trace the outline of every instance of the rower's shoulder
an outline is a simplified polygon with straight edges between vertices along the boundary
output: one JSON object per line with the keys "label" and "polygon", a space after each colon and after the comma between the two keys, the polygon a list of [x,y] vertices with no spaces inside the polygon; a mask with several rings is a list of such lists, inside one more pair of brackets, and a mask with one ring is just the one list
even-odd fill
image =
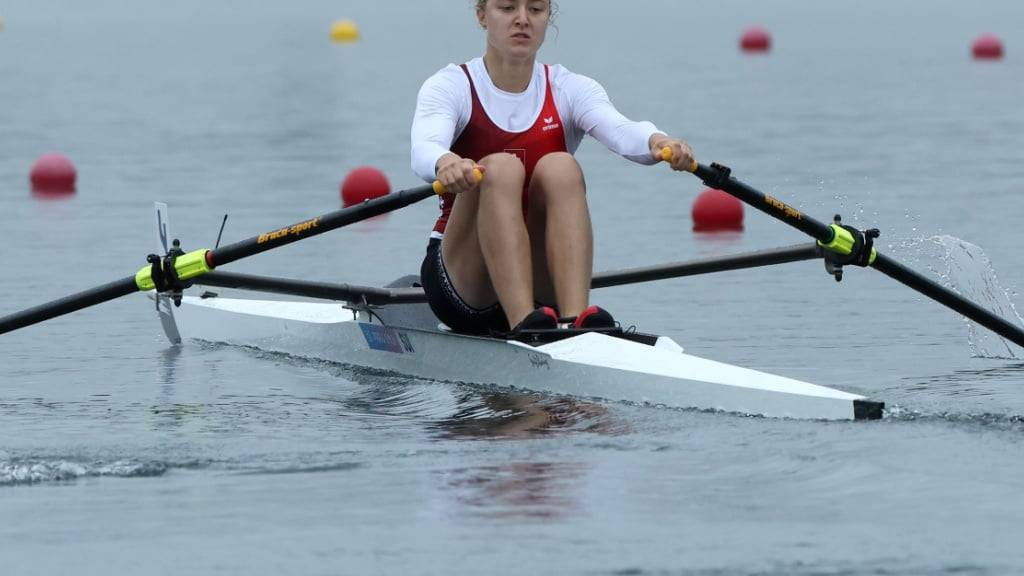
{"label": "rower's shoulder", "polygon": [[465,80],[465,75],[459,64],[449,63],[427,78],[426,82],[436,81],[447,82],[455,81],[460,79]]}
{"label": "rower's shoulder", "polygon": [[570,91],[588,91],[596,87],[600,87],[600,84],[592,78],[583,74],[572,71],[560,64],[548,64],[549,77],[553,87]]}
{"label": "rower's shoulder", "polygon": [[458,64],[450,63],[445,66],[426,79],[423,83],[420,90],[421,95],[423,94],[440,92],[454,95],[459,94],[468,89],[468,82],[464,72]]}

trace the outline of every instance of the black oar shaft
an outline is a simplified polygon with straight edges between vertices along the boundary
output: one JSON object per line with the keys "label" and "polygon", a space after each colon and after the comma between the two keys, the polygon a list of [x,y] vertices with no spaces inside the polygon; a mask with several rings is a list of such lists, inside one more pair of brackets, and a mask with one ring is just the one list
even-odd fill
{"label": "black oar shaft", "polygon": [[214,271],[203,275],[199,281],[203,286],[230,288],[338,301],[358,302],[363,300],[372,305],[427,302],[422,288],[383,288],[346,284],[320,282]]}
{"label": "black oar shaft", "polygon": [[[930,298],[941,303],[1020,346],[1024,346],[1024,329],[1006,320],[890,258],[876,252],[871,266],[877,270]],[[723,178],[723,168],[716,165],[708,166],[698,163],[693,173],[707,185],[723,190],[744,202],[804,232],[825,244],[831,242],[835,235],[834,228],[806,215],[775,198],[764,194],[732,177]]]}
{"label": "black oar shaft", "polygon": [[[215,271],[204,274],[198,282],[205,286],[230,288],[339,301],[359,302],[364,300],[370,305],[403,304],[426,302],[426,297],[421,288],[381,288],[347,284],[320,282]],[[820,258],[818,247],[812,243],[793,246],[668,264],[597,273],[592,280],[591,288],[601,288],[696,275],[780,264]]]}
{"label": "black oar shaft", "polygon": [[135,275],[69,296],[65,297],[13,314],[0,318],[0,335],[5,333],[95,305],[109,301],[138,291]]}
{"label": "black oar shaft", "polygon": [[208,257],[209,264],[217,267],[288,244],[398,209],[435,195],[432,185],[425,186],[404,190],[364,202],[356,206],[340,210],[266,233],[213,250]]}
{"label": "black oar shaft", "polygon": [[820,257],[817,246],[813,244],[795,246],[738,254],[729,256],[709,258],[672,264],[605,272],[594,276],[591,284],[592,288],[600,288],[710,273],[745,269],[815,259]]}
{"label": "black oar shaft", "polygon": [[[365,202],[359,205],[335,211],[316,218],[270,232],[205,253],[206,266],[220,266],[297,241],[398,209],[435,195],[434,185],[425,185],[393,193]],[[114,282],[0,318],[0,334],[5,333],[127,295],[142,290],[139,278],[132,276]],[[203,261],[203,251],[196,251],[197,261]]]}
{"label": "black oar shaft", "polygon": [[778,199],[757,190],[734,178],[721,179],[721,169],[715,166],[708,166],[699,163],[693,173],[707,185],[725,191],[751,206],[792,226],[797,229],[826,244],[832,241],[834,232],[831,226],[806,215]]}
{"label": "black oar shaft", "polygon": [[877,270],[926,296],[943,304],[1018,345],[1024,347],[1024,329],[966,299],[947,288],[927,278],[887,256],[878,254],[871,266]]}

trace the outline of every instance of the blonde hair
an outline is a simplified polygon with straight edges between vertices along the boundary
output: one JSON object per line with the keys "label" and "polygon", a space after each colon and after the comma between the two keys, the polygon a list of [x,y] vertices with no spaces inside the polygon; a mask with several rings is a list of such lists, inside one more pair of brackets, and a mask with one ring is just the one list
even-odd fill
{"label": "blonde hair", "polygon": [[[558,7],[554,0],[549,0],[550,14],[549,19],[553,19],[558,10]],[[485,9],[488,0],[476,0],[475,4],[477,10],[481,10]]]}

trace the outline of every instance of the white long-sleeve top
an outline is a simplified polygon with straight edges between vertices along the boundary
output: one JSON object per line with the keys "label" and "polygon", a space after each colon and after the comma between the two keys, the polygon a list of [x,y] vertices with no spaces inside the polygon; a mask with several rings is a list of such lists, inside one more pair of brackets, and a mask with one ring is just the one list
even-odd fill
{"label": "white long-sleeve top", "polygon": [[[590,134],[615,153],[640,164],[655,164],[648,144],[650,136],[660,131],[651,123],[631,121],[614,107],[603,87],[593,79],[570,71],[560,65],[550,65],[549,76],[556,105],[563,124],[567,151],[575,154],[585,134]],[[437,160],[449,151],[469,122],[472,111],[472,96],[468,79],[462,69],[454,64],[449,64],[424,82],[419,92],[411,133],[411,158],[413,171],[426,181],[434,181]],[[510,93],[497,88],[492,81],[481,58],[474,58],[467,65],[482,106],[493,123],[504,131],[516,133],[526,131],[534,124],[541,112],[545,98],[544,64],[536,63],[528,88],[523,93]]]}

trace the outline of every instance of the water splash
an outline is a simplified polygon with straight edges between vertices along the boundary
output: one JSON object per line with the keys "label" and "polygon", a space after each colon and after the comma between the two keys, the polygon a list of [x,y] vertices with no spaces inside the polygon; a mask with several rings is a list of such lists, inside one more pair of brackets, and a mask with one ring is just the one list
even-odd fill
{"label": "water splash", "polygon": [[[1015,294],[1001,286],[991,262],[982,248],[953,236],[941,235],[909,242],[904,248],[914,248],[919,251],[917,260],[924,261],[931,249],[936,253],[926,265],[939,279],[940,283],[962,296],[976,303],[1001,317],[1024,327],[1024,321],[1018,313],[1012,299]],[[1022,359],[1021,352],[1015,349],[1014,345],[998,335],[964,317],[968,330],[968,341],[973,356],[980,358],[1005,359]]]}
{"label": "water splash", "polygon": [[51,460],[37,459],[18,460],[20,459],[0,459],[0,487],[75,480],[90,477],[150,477],[163,475],[167,470],[167,465],[160,462],[136,462],[128,461],[100,462],[79,462],[59,459]]}
{"label": "water splash", "polygon": [[1009,413],[981,412],[929,411],[917,410],[897,404],[886,406],[885,419],[889,422],[935,422],[959,425],[976,430],[1009,432],[1017,434],[1024,433],[1024,415]]}

